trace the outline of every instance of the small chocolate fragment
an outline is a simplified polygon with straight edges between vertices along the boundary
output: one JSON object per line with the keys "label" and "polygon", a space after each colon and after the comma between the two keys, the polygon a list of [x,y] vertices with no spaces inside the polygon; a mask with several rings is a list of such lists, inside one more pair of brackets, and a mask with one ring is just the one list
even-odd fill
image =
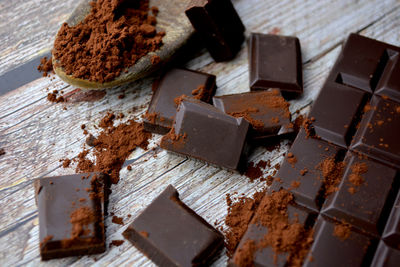
{"label": "small chocolate fragment", "polygon": [[[322,203],[321,198],[324,193],[324,185],[326,178],[334,174],[334,172],[340,170],[335,165],[336,159],[339,154],[340,148],[336,146],[317,139],[309,137],[307,139],[304,129],[301,129],[290,150],[279,170],[276,176],[277,178],[273,185],[274,189],[284,188],[289,189],[293,194],[295,198],[295,202],[312,210],[318,211]],[[328,166],[324,166],[325,161],[332,164],[331,170]],[[304,169],[308,169],[306,173],[303,172]]]}
{"label": "small chocolate fragment", "polygon": [[39,227],[40,253],[43,260],[47,260],[64,257],[85,255],[101,253],[105,251],[104,215],[106,211],[107,186],[108,182],[105,175],[98,173],[80,174],[56,177],[50,177],[37,179],[34,183],[36,196],[36,201],[39,212]]}
{"label": "small chocolate fragment", "polygon": [[153,95],[143,122],[145,130],[153,133],[166,134],[171,129],[178,105],[175,100],[176,99],[184,95],[188,97],[192,97],[208,103],[210,103],[216,89],[216,76],[210,74],[184,69],[172,69],[165,74],[158,80],[153,85],[154,94]]}
{"label": "small chocolate fragment", "polygon": [[396,168],[400,168],[400,143],[396,134],[400,131],[400,104],[388,99],[386,100],[378,96],[373,96],[360,123],[359,127],[351,145],[350,149],[364,153],[370,157]]}
{"label": "small chocolate fragment", "polygon": [[179,194],[173,186],[169,185],[139,216],[123,233],[124,237],[156,264],[160,266],[206,266],[213,258],[218,251],[223,247],[224,241],[223,235],[219,232],[187,206],[179,199]]}
{"label": "small chocolate fragment", "polygon": [[[340,218],[362,230],[367,231],[373,235],[377,235],[382,232],[390,211],[387,207],[391,207],[398,189],[399,182],[396,182],[396,170],[368,159],[361,159],[355,154],[348,152],[345,159],[345,170],[337,191],[331,194],[326,200],[321,212],[334,218]],[[364,169],[363,171],[357,171],[357,166],[359,170]]]}
{"label": "small chocolate fragment", "polygon": [[356,125],[359,121],[360,113],[368,95],[363,92],[346,86],[335,83],[327,83],[322,89],[318,97],[313,104],[312,110],[309,116],[315,118],[313,124],[316,135],[324,140],[346,148],[349,144],[356,130]]}
{"label": "small chocolate fragment", "polygon": [[299,39],[295,37],[274,35],[266,34],[252,33],[250,37],[249,50],[249,64],[250,86],[252,91],[257,90],[263,90],[271,88],[278,88],[284,93],[297,94],[302,93],[303,89],[302,67],[301,52]]}
{"label": "small chocolate fragment", "polygon": [[343,237],[339,236],[335,232],[335,228],[337,224],[321,216],[319,216],[314,228],[314,241],[303,265],[304,266],[363,266],[367,266],[368,258],[372,256],[368,252],[368,247],[373,247],[373,243],[370,238],[351,229],[346,235],[350,235],[348,237],[344,236]]}
{"label": "small chocolate fragment", "polygon": [[239,51],[244,40],[244,34],[245,28],[240,18],[230,0],[192,0],[185,12],[191,23],[195,29],[199,34],[204,42],[206,47],[216,62],[223,61],[232,59],[237,53]]}
{"label": "small chocolate fragment", "polygon": [[246,138],[249,127],[249,123],[243,118],[236,118],[226,114],[213,106],[194,99],[184,99],[180,104],[172,130],[165,136],[161,139],[161,147],[168,150],[205,161],[227,169],[237,170],[244,166],[244,160],[247,153],[247,149]]}
{"label": "small chocolate fragment", "polygon": [[267,138],[273,136],[282,135],[292,133],[294,129],[291,123],[291,115],[289,109],[289,104],[281,95],[278,89],[274,89],[270,91],[252,92],[247,93],[218,96],[213,98],[213,103],[217,108],[230,115],[236,117],[243,117],[252,125],[252,131],[251,135],[253,139]]}

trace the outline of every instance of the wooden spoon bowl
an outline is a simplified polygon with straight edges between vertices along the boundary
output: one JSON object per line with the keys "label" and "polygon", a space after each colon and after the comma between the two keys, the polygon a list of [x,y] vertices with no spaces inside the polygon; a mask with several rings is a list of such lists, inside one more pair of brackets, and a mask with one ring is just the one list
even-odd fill
{"label": "wooden spoon bowl", "polygon": [[[185,10],[190,0],[150,0],[150,6],[156,6],[160,9],[157,18],[157,23],[156,27],[158,31],[164,31],[167,33],[163,38],[163,44],[159,50],[149,53],[138,60],[133,66],[129,67],[128,72],[123,72],[113,80],[105,83],[95,82],[84,79],[74,77],[66,74],[62,67],[55,67],[54,71],[61,79],[70,84],[77,87],[91,89],[97,89],[108,88],[125,84],[142,78],[150,74],[156,70],[160,64],[154,65],[151,62],[151,58],[155,55],[159,56],[162,63],[169,61],[181,47],[185,45],[192,35],[194,31],[190,23],[185,14]],[[67,21],[69,26],[74,26],[83,20],[89,13],[91,9],[90,2],[94,0],[83,0],[73,12]],[[53,65],[56,66],[57,60],[53,54]]]}

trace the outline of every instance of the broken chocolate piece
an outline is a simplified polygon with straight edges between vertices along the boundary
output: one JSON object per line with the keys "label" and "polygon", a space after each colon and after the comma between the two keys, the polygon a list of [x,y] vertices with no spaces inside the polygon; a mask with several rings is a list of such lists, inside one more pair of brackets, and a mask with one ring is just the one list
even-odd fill
{"label": "broken chocolate piece", "polygon": [[176,110],[178,106],[175,99],[183,96],[192,97],[200,100],[209,103],[216,90],[216,76],[210,74],[184,69],[172,69],[165,74],[157,81],[153,85],[154,94],[153,95],[146,114],[144,117],[144,127],[147,131],[160,134],[166,134],[171,128],[176,114]]}
{"label": "broken chocolate piece", "polygon": [[236,117],[243,117],[251,124],[252,128],[251,138],[258,139],[265,138],[292,133],[294,129],[291,123],[291,115],[289,109],[289,104],[281,95],[278,89],[274,89],[270,91],[252,92],[247,93],[217,96],[213,98],[213,103],[217,108],[230,115]]}
{"label": "broken chocolate piece", "polygon": [[244,34],[245,28],[242,22],[230,0],[192,0],[185,12],[191,23],[195,29],[199,34],[204,42],[206,47],[216,62],[223,61],[232,59],[237,53],[239,51],[244,40]]}
{"label": "broken chocolate piece", "polygon": [[40,253],[43,260],[47,260],[64,257],[85,255],[101,253],[105,251],[104,215],[106,212],[106,204],[108,179],[105,175],[98,173],[92,173],[90,174],[80,174],[56,177],[50,177],[37,179],[34,183],[36,196],[36,200],[39,212],[39,229]]}
{"label": "broken chocolate piece", "polygon": [[213,106],[194,99],[184,99],[179,106],[172,130],[161,140],[161,147],[168,150],[208,162],[227,169],[238,170],[245,166],[244,161],[248,151],[246,140],[247,133],[249,128],[249,124],[244,118],[236,118],[226,114]]}
{"label": "broken chocolate piece", "polygon": [[187,206],[179,199],[179,194],[173,186],[169,185],[135,220],[123,233],[124,237],[132,243],[136,248],[140,250],[155,263],[160,266],[206,266],[219,250],[223,247],[224,241],[223,235],[219,232]]}

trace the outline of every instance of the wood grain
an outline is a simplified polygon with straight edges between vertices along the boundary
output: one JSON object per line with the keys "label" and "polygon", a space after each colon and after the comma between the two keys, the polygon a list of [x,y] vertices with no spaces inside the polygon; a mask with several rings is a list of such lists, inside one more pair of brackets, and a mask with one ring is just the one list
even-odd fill
{"label": "wood grain", "polygon": [[[38,219],[31,182],[34,177],[73,173],[73,168],[61,169],[59,159],[76,156],[82,148],[84,138],[80,125],[85,124],[90,132],[97,133],[95,127],[106,111],[123,112],[129,118],[142,115],[151,97],[151,84],[158,74],[125,86],[106,90],[106,95],[100,100],[92,102],[84,101],[73,101],[63,104],[51,104],[46,99],[47,90],[61,89],[73,99],[82,99],[83,93],[57,79],[42,78],[0,97],[0,147],[5,147],[6,155],[0,157],[0,233],[0,265],[22,265],[81,266],[92,265],[153,266],[151,262],[126,241],[122,246],[109,248],[106,253],[96,256],[55,260],[45,263],[40,261],[38,249]],[[301,41],[304,66],[304,96],[291,102],[293,112],[298,109],[306,112],[322,85],[341,48],[340,44],[350,32],[355,32],[400,46],[400,19],[399,15],[400,1],[290,1],[238,0],[233,1],[247,28],[247,32],[279,32],[286,35],[297,35]],[[133,171],[121,170],[121,182],[113,187],[110,208],[117,216],[123,217],[126,224],[130,222],[170,183],[177,187],[183,200],[187,204],[212,224],[223,225],[223,219],[226,214],[225,194],[236,192],[250,195],[265,185],[259,182],[250,183],[246,177],[219,169],[201,162],[170,154],[158,148],[159,136],[153,136],[152,145],[156,150],[143,151],[138,149],[131,154]],[[27,61],[40,51],[47,50],[59,25],[68,15],[76,1],[25,0],[9,1],[0,0],[0,35],[4,41],[0,45],[0,73]],[[215,63],[205,50],[198,53],[185,66],[217,75],[218,95],[248,91],[247,50],[245,46],[234,60],[224,63]],[[256,162],[262,159],[269,159],[278,164],[289,145],[284,141],[279,149],[271,151],[263,147],[256,148],[249,160]],[[111,223],[111,218],[107,218],[107,242],[116,239],[123,239],[121,233],[126,228]],[[222,254],[214,266],[224,266],[227,258]],[[42,23],[33,22],[34,28],[25,22],[35,20],[39,13]],[[15,22],[15,29],[6,28],[8,21]],[[117,97],[123,93],[126,97],[122,100]]]}

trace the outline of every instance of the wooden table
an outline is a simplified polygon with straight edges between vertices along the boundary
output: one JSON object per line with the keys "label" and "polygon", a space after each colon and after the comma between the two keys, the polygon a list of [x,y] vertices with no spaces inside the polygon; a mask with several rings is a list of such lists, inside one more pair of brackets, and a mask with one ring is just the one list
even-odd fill
{"label": "wooden table", "polygon": [[[59,159],[74,157],[81,151],[84,139],[80,125],[84,123],[90,132],[96,132],[95,126],[108,110],[126,113],[126,119],[143,114],[151,97],[151,86],[154,76],[126,86],[105,90],[106,96],[96,101],[89,101],[90,97],[54,77],[37,79],[0,97],[0,146],[7,152],[0,159],[0,266],[29,265],[49,265],[54,266],[71,265],[78,266],[97,265],[134,266],[153,265],[150,261],[127,242],[121,246],[108,249],[106,253],[88,257],[73,257],[47,262],[40,262],[38,244],[38,215],[31,180],[38,177],[74,173],[74,168],[62,169]],[[291,101],[291,111],[301,110],[305,114],[320,89],[341,48],[342,43],[351,31],[400,46],[400,0],[370,0],[366,1],[348,0],[325,1],[315,0],[232,0],[247,28],[247,32],[275,33],[298,36],[302,47],[304,82],[305,91],[301,98]],[[249,196],[266,184],[259,182],[250,183],[248,178],[190,159],[170,154],[157,147],[161,136],[153,136],[151,147],[157,149],[145,151],[138,149],[130,156],[133,168],[129,173],[124,167],[121,172],[121,182],[113,187],[109,210],[124,218],[125,225],[131,222],[168,184],[172,184],[179,190],[182,200],[209,222],[218,226],[222,225],[227,212],[225,194],[235,192]],[[49,51],[55,34],[60,25],[68,16],[79,0],[0,0],[0,75],[5,73],[39,55]],[[242,50],[234,60],[224,63],[215,63],[204,49],[184,66],[217,75],[217,95],[249,91],[248,76],[247,47]],[[271,151],[264,147],[255,148],[249,161],[271,160],[272,164],[279,163],[288,147],[288,141],[283,141],[279,149]],[[57,89],[73,96],[67,104],[53,104],[46,100],[47,91]],[[109,216],[106,220],[107,230],[107,242],[124,238],[121,234],[125,228],[112,223]],[[223,251],[215,266],[226,265],[226,257]],[[117,98],[123,92],[127,96],[123,99]],[[265,175],[272,173],[271,169],[266,171]]]}

